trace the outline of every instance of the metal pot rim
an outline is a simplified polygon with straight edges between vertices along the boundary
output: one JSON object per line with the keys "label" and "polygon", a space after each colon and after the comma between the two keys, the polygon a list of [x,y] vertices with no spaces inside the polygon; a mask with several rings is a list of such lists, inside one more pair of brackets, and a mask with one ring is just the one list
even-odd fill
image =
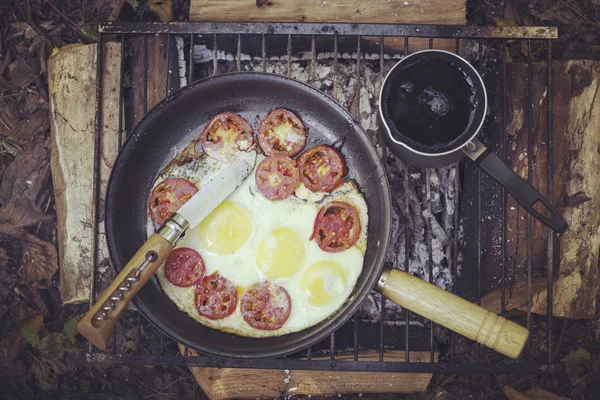
{"label": "metal pot rim", "polygon": [[[462,57],[454,53],[445,50],[427,49],[410,54],[402,59],[391,68],[386,75],[380,90],[379,97],[378,111],[381,120],[386,130],[389,139],[396,144],[404,147],[413,153],[429,157],[441,156],[455,153],[470,143],[473,139],[477,137],[484,123],[487,107],[487,92],[482,77],[474,67],[466,60]],[[474,132],[463,144],[445,152],[435,153],[428,153],[417,150],[405,143],[394,138],[383,114],[382,103],[382,97],[383,91],[389,77],[394,70],[410,58],[419,54],[428,52],[443,53],[451,55],[459,60],[469,67],[480,82],[483,90],[483,97],[484,101],[483,105],[484,113],[483,113],[478,126],[474,131]]]}

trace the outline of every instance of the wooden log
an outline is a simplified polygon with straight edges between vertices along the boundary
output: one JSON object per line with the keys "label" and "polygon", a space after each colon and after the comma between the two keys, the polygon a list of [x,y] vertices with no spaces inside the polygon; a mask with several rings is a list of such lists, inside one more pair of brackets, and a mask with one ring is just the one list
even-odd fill
{"label": "wooden log", "polygon": [[[70,47],[58,53],[49,60],[48,66],[52,143],[51,166],[56,203],[58,242],[61,273],[60,288],[62,300],[65,304],[89,301],[91,292],[94,231],[93,227],[94,221],[93,176],[96,96],[96,45]],[[103,132],[104,142],[116,137],[118,126],[118,109],[119,79],[117,73],[106,73],[103,80]],[[120,45],[115,43],[107,43],[104,52],[104,69],[110,71],[118,71],[120,64]],[[107,173],[117,153],[109,146],[103,146],[102,167],[104,182],[108,177]]]}
{"label": "wooden log", "polygon": [[[224,368],[190,367],[192,374],[210,400],[241,398],[273,398],[292,395],[328,396],[346,393],[407,393],[425,391],[433,375],[429,373],[381,373],[341,371],[275,370]],[[385,353],[385,360],[392,362],[403,362],[405,358],[405,351],[392,350]],[[379,361],[379,353],[374,350],[361,350],[359,354],[359,361]],[[429,362],[430,352],[410,352],[410,362]],[[353,354],[336,355],[336,360],[343,361],[353,361]],[[199,356],[194,350],[188,348],[188,356]],[[313,360],[328,360],[330,357],[312,357]],[[180,353],[184,354],[184,346],[179,344]],[[437,352],[434,359],[437,361]]]}
{"label": "wooden log", "polygon": [[[593,318],[596,308],[596,297],[600,280],[597,272],[600,245],[600,181],[598,173],[600,169],[600,109],[594,105],[599,104],[600,62],[578,60],[574,61],[555,61],[552,66],[553,83],[552,87],[553,97],[552,111],[553,131],[552,155],[553,163],[553,194],[551,202],[557,206],[569,225],[569,231],[552,241],[555,254],[553,261],[553,316],[572,318]],[[528,239],[532,242],[531,261],[533,282],[547,279],[549,230],[533,218],[529,233],[526,228],[528,213],[507,195],[506,210],[501,209],[500,187],[482,173],[481,253],[483,294],[499,289],[502,275],[501,232],[501,214],[506,211],[506,232],[507,266],[505,283],[507,294],[521,291],[526,302],[519,309],[527,310],[526,286],[528,267]],[[546,85],[546,63],[532,65],[531,104],[532,149],[528,149],[529,135],[527,77],[527,64],[516,63],[507,65],[507,118],[505,122],[507,134],[506,152],[507,162],[521,177],[527,178],[529,160],[532,164],[531,183],[543,194],[547,194],[547,107],[548,93]],[[468,163],[466,168],[463,212],[467,249],[463,266],[463,277],[476,276],[477,212],[471,212],[477,205],[476,175]],[[501,108],[498,103],[494,108],[496,124],[486,131],[484,142],[499,150],[502,136]],[[542,314],[547,313],[546,286],[532,287],[532,312]],[[486,82],[489,92],[498,99],[502,98],[499,86]],[[458,285],[469,286],[464,281]]]}
{"label": "wooden log", "polygon": [[263,6],[258,6],[261,2],[254,0],[190,0],[190,20],[195,21],[266,21],[289,22],[352,22],[356,23],[365,22],[419,24],[425,23],[434,24],[466,24],[466,2],[462,0],[438,0],[434,1],[412,0],[375,0],[366,2],[358,0],[294,0],[288,1],[274,0],[262,2]]}
{"label": "wooden log", "polygon": [[[126,112],[127,130],[131,131],[145,115],[144,104],[144,98],[146,94],[146,106],[148,112],[166,97],[167,82],[169,82],[169,90],[173,91],[179,87],[178,82],[173,78],[177,75],[173,73],[176,63],[173,57],[175,53],[175,45],[172,41],[171,46],[167,45],[167,37],[163,35],[148,35],[147,42],[147,59],[144,65],[144,37],[133,37],[127,40],[127,45],[132,49],[131,64],[131,85],[126,104]],[[167,58],[167,47],[171,51],[171,56]],[[145,78],[144,69],[146,69],[147,82]],[[167,62],[171,63],[167,70]]]}
{"label": "wooden log", "polygon": [[[600,109],[596,104],[600,104],[600,62],[576,60],[555,62],[553,68],[555,100],[553,105],[554,137],[552,156],[554,161],[553,192],[553,203],[562,206],[563,215],[569,224],[569,230],[559,238],[558,279],[554,282],[553,311],[554,316],[570,318],[594,318],[596,310],[596,298],[600,281],[598,272],[600,241]],[[532,309],[534,313],[545,314],[547,309],[546,290],[534,295]],[[535,108],[545,110],[547,98],[544,92],[534,100]],[[533,249],[546,256],[548,242],[546,240]],[[545,156],[542,144],[532,155],[538,159]],[[544,168],[544,164],[540,161],[535,169]],[[542,71],[533,77],[543,76],[543,65]],[[537,223],[537,233],[543,228]]]}
{"label": "wooden log", "polygon": [[[359,0],[300,0],[286,1],[276,0],[266,1],[244,0],[190,0],[190,21],[258,21],[281,22],[338,22],[365,23],[369,22],[382,23],[415,24],[453,24],[460,25],[466,23],[466,0],[441,0],[431,1],[415,0],[411,1],[397,0],[376,0],[367,2]],[[401,38],[385,38],[385,52],[404,52],[404,40]],[[408,51],[412,52],[428,48],[428,38],[410,38]],[[451,51],[455,49],[455,39],[435,39],[434,48]],[[372,37],[366,40],[376,41]]]}

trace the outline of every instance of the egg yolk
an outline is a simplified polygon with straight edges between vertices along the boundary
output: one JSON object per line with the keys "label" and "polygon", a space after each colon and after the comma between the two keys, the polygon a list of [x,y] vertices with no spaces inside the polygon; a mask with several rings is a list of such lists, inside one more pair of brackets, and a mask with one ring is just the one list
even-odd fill
{"label": "egg yolk", "polygon": [[235,203],[229,201],[225,201],[209,214],[199,225],[199,231],[200,241],[207,251],[221,255],[233,254],[237,251],[246,243],[252,232],[252,223],[246,211]]}
{"label": "egg yolk", "polygon": [[309,302],[313,305],[319,306],[327,304],[332,301],[335,297],[340,296],[343,292],[346,285],[346,277],[342,267],[336,262],[328,260],[324,260],[312,264],[303,274],[301,280],[301,289],[309,293]]}
{"label": "egg yolk", "polygon": [[277,228],[268,234],[259,244],[256,254],[256,263],[259,269],[270,279],[275,279],[288,277],[296,273],[300,267],[304,257],[304,248],[301,240],[298,234],[294,231],[288,228]]}

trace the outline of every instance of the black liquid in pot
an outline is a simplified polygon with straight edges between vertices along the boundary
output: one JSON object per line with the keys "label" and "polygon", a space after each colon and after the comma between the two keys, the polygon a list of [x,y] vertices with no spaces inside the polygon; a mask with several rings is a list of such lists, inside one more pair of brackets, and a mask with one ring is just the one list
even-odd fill
{"label": "black liquid in pot", "polygon": [[[462,135],[471,125],[476,105],[475,93],[471,80],[460,68],[442,60],[429,60],[415,63],[404,68],[399,74],[395,75],[391,83],[386,105],[388,114],[398,133],[424,146],[434,149],[444,147]],[[402,139],[392,129],[392,134],[398,141]]]}

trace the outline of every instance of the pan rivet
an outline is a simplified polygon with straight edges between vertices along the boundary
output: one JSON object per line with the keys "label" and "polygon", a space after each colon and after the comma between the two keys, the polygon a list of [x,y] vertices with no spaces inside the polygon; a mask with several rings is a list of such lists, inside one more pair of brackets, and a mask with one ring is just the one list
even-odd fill
{"label": "pan rivet", "polygon": [[471,142],[467,142],[466,147],[471,151],[475,151],[477,147],[474,143]]}

